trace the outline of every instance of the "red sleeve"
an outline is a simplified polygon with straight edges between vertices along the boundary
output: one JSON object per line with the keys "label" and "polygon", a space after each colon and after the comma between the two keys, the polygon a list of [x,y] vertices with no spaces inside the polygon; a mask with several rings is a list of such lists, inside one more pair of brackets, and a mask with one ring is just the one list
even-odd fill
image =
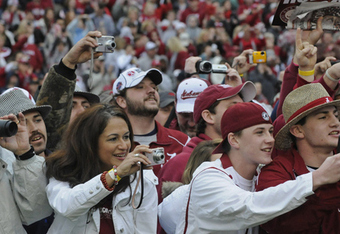
{"label": "red sleeve", "polygon": [[[340,203],[340,189],[339,184],[326,185],[319,188],[314,195],[309,196],[307,202],[299,207],[268,222],[262,225],[263,229],[270,233],[280,234],[293,233],[301,233],[305,234],[310,233],[318,233],[311,230],[323,230],[323,233],[330,233],[325,231],[327,224],[327,219],[337,220],[339,215],[337,210]],[[283,156],[279,160],[275,160],[270,164],[264,167],[259,175],[256,190],[259,191],[263,190],[269,187],[272,187],[290,180],[295,180],[295,176],[300,176],[294,173],[295,169],[291,160],[293,160],[290,153]],[[330,215],[333,211],[334,215]]]}
{"label": "red sleeve", "polygon": [[335,90],[331,89],[326,83],[324,79],[324,74],[322,77],[312,82],[313,83],[320,83],[326,90],[331,97],[334,98],[335,93],[338,88],[339,88],[339,83],[337,86]]}
{"label": "red sleeve", "polygon": [[186,59],[190,57],[189,53],[186,51],[182,51],[178,53],[174,66],[175,69],[179,69],[184,70],[185,62]]}
{"label": "red sleeve", "polygon": [[284,101],[286,97],[293,89],[297,79],[298,73],[298,66],[291,62],[289,66],[286,68],[284,73],[283,80],[280,93],[279,103],[277,111],[277,116],[281,115],[282,113],[282,106]]}

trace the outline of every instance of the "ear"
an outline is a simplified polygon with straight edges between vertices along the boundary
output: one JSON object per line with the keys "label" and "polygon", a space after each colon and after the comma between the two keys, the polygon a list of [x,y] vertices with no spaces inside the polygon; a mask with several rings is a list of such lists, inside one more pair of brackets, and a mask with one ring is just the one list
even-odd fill
{"label": "ear", "polygon": [[215,123],[214,118],[211,112],[207,110],[203,110],[201,114],[202,117],[205,121],[206,122],[210,124],[214,124]]}
{"label": "ear", "polygon": [[229,133],[227,137],[228,139],[228,141],[231,147],[237,149],[241,148],[240,147],[239,141],[238,140],[234,133],[230,132],[232,133]]}
{"label": "ear", "polygon": [[117,96],[119,97],[116,97],[116,102],[122,109],[126,109],[127,105],[126,103],[126,99],[121,96]]}
{"label": "ear", "polygon": [[293,125],[290,129],[290,133],[297,138],[303,138],[305,137],[304,132],[301,125]]}

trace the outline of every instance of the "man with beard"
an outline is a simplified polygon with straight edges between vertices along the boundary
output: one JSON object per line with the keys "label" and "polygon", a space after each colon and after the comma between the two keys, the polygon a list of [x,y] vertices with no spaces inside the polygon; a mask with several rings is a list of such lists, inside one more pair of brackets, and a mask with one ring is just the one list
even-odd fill
{"label": "man with beard", "polygon": [[[163,147],[165,155],[165,162],[179,153],[182,152],[183,147],[186,145],[190,138],[185,134],[179,131],[165,128],[154,119],[159,110],[159,97],[157,85],[162,82],[162,74],[156,69],[150,69],[145,72],[138,68],[131,68],[122,72],[113,85],[113,96],[114,94],[116,104],[124,110],[128,116],[133,128],[134,138],[137,144],[149,145],[152,148]],[[161,167],[161,165],[153,166],[153,170],[156,176]]]}

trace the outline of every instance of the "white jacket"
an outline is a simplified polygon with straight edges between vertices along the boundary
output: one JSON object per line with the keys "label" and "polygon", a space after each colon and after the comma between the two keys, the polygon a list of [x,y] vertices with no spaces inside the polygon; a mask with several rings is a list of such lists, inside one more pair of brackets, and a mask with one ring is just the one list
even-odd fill
{"label": "white jacket", "polygon": [[52,210],[48,203],[47,197],[45,191],[47,180],[43,170],[44,158],[36,155],[27,160],[17,160],[12,152],[0,147],[0,192],[1,196],[0,201],[0,234],[6,234],[13,233],[17,234],[26,233],[22,225],[23,224],[29,225],[52,214]]}
{"label": "white jacket", "polygon": [[[186,206],[191,193],[189,204],[187,233],[222,233],[226,234],[245,233],[246,229],[267,222],[273,218],[296,208],[306,201],[306,197],[313,194],[312,174],[310,173],[298,177],[293,181],[289,181],[274,187],[258,192],[245,191],[235,184],[234,177],[230,172],[234,171],[233,167],[223,168],[220,159],[213,162],[205,162],[198,167],[194,173],[193,178],[191,182],[184,198]],[[176,229],[176,233],[184,233],[186,216],[185,207],[181,213],[180,222]],[[247,233],[253,233],[252,229]]]}
{"label": "white jacket", "polygon": [[[55,219],[48,232],[50,234],[65,234],[72,233],[76,234],[83,233],[99,233],[100,227],[100,214],[98,209],[91,208],[111,193],[103,185],[100,179],[100,174],[85,183],[71,188],[68,182],[62,182],[52,178],[46,188],[47,195],[50,203],[55,212]],[[124,191],[113,197],[113,205],[112,218],[114,223],[115,233],[156,233],[157,223],[157,194],[155,186],[157,179],[153,173],[146,171],[144,174],[144,193],[143,202],[140,208],[136,210],[132,208],[131,203],[127,204],[128,199],[133,192],[137,183],[138,173],[136,178],[131,184],[131,192],[128,188]],[[136,196],[136,203],[139,202],[141,194],[141,186],[139,185]]]}

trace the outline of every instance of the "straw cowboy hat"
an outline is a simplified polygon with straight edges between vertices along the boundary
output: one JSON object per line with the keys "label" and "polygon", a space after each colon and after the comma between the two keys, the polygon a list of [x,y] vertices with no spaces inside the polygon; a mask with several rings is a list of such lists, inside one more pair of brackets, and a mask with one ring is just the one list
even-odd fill
{"label": "straw cowboy hat", "polygon": [[338,108],[340,105],[340,100],[334,100],[330,97],[328,93],[320,83],[312,83],[300,87],[294,90],[288,94],[284,101],[283,106],[283,116],[286,123],[280,130],[275,137],[275,146],[277,149],[284,150],[291,148],[292,140],[290,134],[290,128],[297,123],[306,116],[315,111],[322,108],[330,106],[334,106]]}
{"label": "straw cowboy hat", "polygon": [[13,89],[12,91],[4,93],[5,94],[0,95],[0,101],[1,105],[0,110],[0,116],[2,116],[7,115],[11,113],[15,115],[16,115],[20,112],[25,112],[38,111],[41,115],[43,119],[49,114],[52,108],[50,105],[45,105],[37,106],[19,89]]}

